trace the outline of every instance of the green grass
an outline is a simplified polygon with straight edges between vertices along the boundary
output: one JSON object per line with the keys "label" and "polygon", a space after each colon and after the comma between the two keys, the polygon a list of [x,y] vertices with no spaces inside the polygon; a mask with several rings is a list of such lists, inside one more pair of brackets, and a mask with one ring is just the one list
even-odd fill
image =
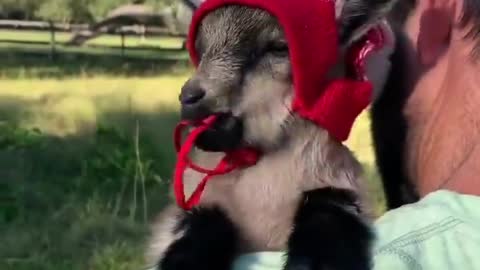
{"label": "green grass", "polygon": [[[46,55],[4,50],[0,47],[0,148],[0,253],[0,270],[86,270],[127,270],[141,268],[143,247],[148,222],[165,204],[172,197],[167,191],[174,160],[171,134],[178,117],[176,101],[179,89],[190,73],[188,65],[177,59],[144,60],[126,59],[110,55],[95,55],[85,49],[80,56],[69,53],[62,54],[53,62]],[[368,119],[364,113],[357,123],[348,144],[366,168],[372,191],[378,203],[377,213],[383,212],[383,198],[377,175],[373,167],[373,157],[370,142]]]}

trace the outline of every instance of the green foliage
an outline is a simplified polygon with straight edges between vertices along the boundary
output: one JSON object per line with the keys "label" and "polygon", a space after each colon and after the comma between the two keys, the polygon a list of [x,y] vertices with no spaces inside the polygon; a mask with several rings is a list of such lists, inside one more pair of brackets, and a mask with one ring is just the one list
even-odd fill
{"label": "green foliage", "polygon": [[149,6],[154,7],[154,9],[158,10],[161,8],[163,8],[169,6],[173,6],[175,2],[175,0],[145,0],[144,3]]}
{"label": "green foliage", "polygon": [[0,19],[2,16],[7,18],[22,19],[28,20],[34,18],[36,10],[40,7],[45,0],[0,0]]}
{"label": "green foliage", "polygon": [[94,0],[65,0],[63,1],[67,1],[69,5],[69,9],[71,10],[71,16],[70,20],[71,22],[80,23],[90,23],[94,21],[93,15],[91,13],[91,6],[96,4],[96,3],[100,1]]}
{"label": "green foliage", "polygon": [[[41,131],[37,128],[31,129],[26,129],[18,127],[15,123],[0,123],[0,151],[8,154],[17,151],[23,151],[35,147],[43,148],[43,139]],[[0,186],[0,224],[13,220],[20,212],[17,206],[17,200],[16,195],[19,195],[19,190],[16,190],[13,186],[2,183]]]}
{"label": "green foliage", "polygon": [[49,20],[57,22],[76,22],[89,23],[93,21],[93,17],[90,11],[91,6],[95,3],[95,0],[43,0],[43,2],[36,11],[35,14],[38,17],[44,20]]}
{"label": "green foliage", "polygon": [[97,0],[92,2],[89,6],[89,11],[93,18],[97,21],[103,19],[110,12],[114,9],[131,2],[130,0]]}
{"label": "green foliage", "polygon": [[90,23],[104,18],[111,11],[119,6],[131,3],[143,3],[153,7],[157,10],[174,4],[175,0],[144,0],[140,1],[126,0],[0,0],[0,18],[24,19],[28,20],[33,19],[51,20],[61,22]]}
{"label": "green foliage", "polygon": [[29,129],[23,129],[13,124],[9,123],[0,123],[0,150],[4,150],[8,151],[25,148],[33,145],[37,145],[41,144],[42,135],[41,131],[37,128]]}
{"label": "green foliage", "polygon": [[[96,193],[102,193],[106,192],[106,197],[114,191],[115,195],[115,202],[112,206],[113,215],[117,215],[123,209],[127,210],[125,214],[134,220],[138,213],[137,210],[142,208],[142,217],[146,222],[148,218],[148,210],[146,190],[159,184],[162,185],[167,184],[161,180],[157,166],[155,169],[155,153],[152,146],[140,145],[140,141],[139,127],[137,126],[135,132],[130,137],[116,129],[112,127],[101,126],[97,128],[95,145],[83,163],[83,172],[82,177],[91,181],[96,187]],[[131,200],[125,201],[127,190],[130,190]]]}
{"label": "green foliage", "polygon": [[67,22],[71,20],[72,16],[72,10],[70,9],[68,1],[62,0],[45,0],[35,12],[35,16],[44,20],[50,21],[61,22]]}
{"label": "green foliage", "polygon": [[[0,236],[3,244],[0,248],[0,269],[94,269],[98,270],[119,269],[133,269],[142,265],[142,249],[148,220],[165,205],[167,182],[161,180],[158,169],[153,161],[158,160],[148,144],[142,143],[138,127],[132,135],[113,127],[99,126],[95,134],[95,140],[84,153],[76,151],[77,156],[71,157],[71,148],[76,143],[70,139],[52,138],[34,129],[28,129],[15,126],[4,126],[0,131],[0,154],[6,154],[14,160],[17,156],[25,162],[37,165],[28,172],[28,181],[22,181],[21,177],[16,179],[5,179],[0,189]],[[66,172],[60,169],[66,165],[72,168]],[[53,163],[54,167],[49,170],[47,163]],[[64,158],[58,153],[63,153],[71,158]]]}

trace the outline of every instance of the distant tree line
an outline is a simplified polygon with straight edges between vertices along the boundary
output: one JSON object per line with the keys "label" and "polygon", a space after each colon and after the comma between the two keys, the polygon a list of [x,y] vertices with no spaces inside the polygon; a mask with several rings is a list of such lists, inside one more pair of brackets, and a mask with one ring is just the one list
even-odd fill
{"label": "distant tree line", "polygon": [[98,21],[105,17],[110,11],[120,6],[127,4],[144,4],[159,10],[168,6],[173,6],[175,0],[138,0],[134,1],[130,0],[0,0],[0,19],[25,20],[49,20],[57,22],[70,23],[93,23]]}

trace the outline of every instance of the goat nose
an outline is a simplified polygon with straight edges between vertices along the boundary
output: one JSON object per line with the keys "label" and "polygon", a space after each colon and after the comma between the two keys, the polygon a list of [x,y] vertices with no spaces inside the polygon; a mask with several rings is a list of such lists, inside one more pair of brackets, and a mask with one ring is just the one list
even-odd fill
{"label": "goat nose", "polygon": [[199,87],[191,88],[192,87],[187,88],[183,88],[179,98],[182,105],[191,105],[196,103],[202,99],[205,95],[206,94],[204,90]]}

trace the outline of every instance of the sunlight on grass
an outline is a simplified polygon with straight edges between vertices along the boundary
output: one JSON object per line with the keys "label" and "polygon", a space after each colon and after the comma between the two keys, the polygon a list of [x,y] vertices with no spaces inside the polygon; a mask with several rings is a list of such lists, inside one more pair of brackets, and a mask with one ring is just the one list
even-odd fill
{"label": "sunlight on grass", "polygon": [[[179,38],[163,37],[160,38],[156,37],[146,37],[144,40],[140,37],[134,36],[127,36],[125,39],[125,46],[129,47],[148,46],[163,48],[167,49],[168,48],[181,48],[183,39]],[[95,39],[91,40],[86,43],[88,45],[100,45],[117,46],[121,46],[121,37],[117,35],[118,36],[112,35],[106,35]]]}
{"label": "sunlight on grass", "polygon": [[[146,113],[153,113],[161,108],[176,108],[179,90],[186,78],[185,76],[161,76],[157,78],[133,78],[129,79],[115,78],[94,78],[86,80],[78,79],[68,79],[60,81],[54,80],[0,80],[0,100],[9,100],[19,99],[24,103],[33,104],[23,109],[28,117],[22,120],[29,125],[41,127],[44,132],[66,135],[76,133],[89,125],[96,125],[97,115],[111,111],[125,110],[130,109],[135,112]],[[74,130],[76,124],[78,129]]]}
{"label": "sunlight on grass", "polygon": [[[0,30],[0,38],[3,40],[17,41],[40,42],[50,42],[50,33],[47,31],[28,31],[20,30],[22,31],[8,30]],[[69,40],[72,34],[69,33],[59,32],[55,35],[57,42],[65,42]]]}
{"label": "sunlight on grass", "polygon": [[[22,119],[24,127],[41,127],[46,134],[53,134],[61,136],[73,135],[79,132],[91,132],[104,114],[114,111],[130,111],[138,113],[154,113],[162,108],[177,111],[179,90],[189,74],[177,75],[178,76],[167,75],[156,78],[128,78],[97,77],[88,79],[44,80],[6,80],[0,81],[0,86],[3,90],[0,94],[0,99],[19,98],[25,102],[34,104],[25,109],[25,115],[29,116]],[[350,138],[346,143],[365,167],[367,176],[372,185],[372,193],[378,206],[376,212],[380,215],[384,210],[382,190],[374,164],[374,159],[369,128],[369,120],[367,111],[360,116],[353,129]],[[170,134],[173,126],[166,126],[161,123],[151,123],[149,129],[155,137],[158,132]]]}
{"label": "sunlight on grass", "polygon": [[[33,104],[24,109],[25,116],[22,120],[25,126],[32,127],[41,127],[44,133],[64,136],[94,128],[102,114],[112,111],[129,110],[140,113],[153,113],[162,108],[168,108],[175,111],[178,107],[178,93],[188,74],[176,76],[167,75],[156,78],[127,78],[97,77],[88,79],[42,80],[0,80],[0,100],[20,99],[24,102]],[[352,150],[361,163],[369,167],[374,167],[374,158],[369,130],[369,119],[366,111],[360,116],[353,129],[350,138],[346,143]],[[171,129],[171,126],[163,126],[158,122],[158,129]],[[369,176],[377,178],[375,170]],[[377,187],[376,192],[382,192]]]}
{"label": "sunlight on grass", "polygon": [[[106,112],[110,110],[127,109],[130,105],[133,110],[141,112],[153,112],[160,107],[176,108],[178,104],[178,95],[181,87],[187,78],[188,74],[174,76],[169,75],[152,78],[130,78],[126,79],[106,77],[98,77],[86,79],[46,80],[0,80],[0,99],[19,98],[27,102],[37,102],[38,104],[31,108],[38,114],[54,112],[67,118],[74,117],[85,117],[93,121],[92,116],[96,113]],[[363,113],[355,124],[350,139],[346,142],[362,163],[372,165],[374,161],[369,130],[369,119],[367,113]],[[48,121],[41,125],[48,128]]]}

